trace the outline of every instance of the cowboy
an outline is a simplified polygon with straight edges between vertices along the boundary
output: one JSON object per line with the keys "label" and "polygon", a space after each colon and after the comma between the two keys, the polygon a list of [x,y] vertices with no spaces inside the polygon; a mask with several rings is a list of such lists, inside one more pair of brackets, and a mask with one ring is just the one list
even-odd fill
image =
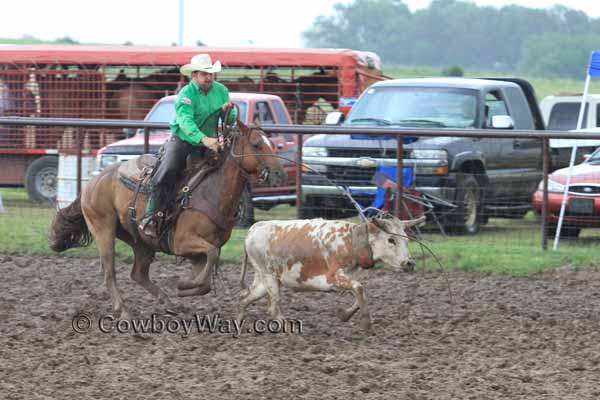
{"label": "cowboy", "polygon": [[[147,201],[146,214],[139,227],[148,236],[157,237],[158,217],[162,217],[160,210],[172,200],[175,187],[181,171],[185,168],[187,156],[193,151],[198,152],[203,156],[207,155],[207,149],[217,153],[221,147],[217,137],[218,110],[225,114],[232,106],[228,90],[224,85],[214,80],[214,73],[221,71],[221,64],[219,60],[213,64],[211,58],[208,54],[198,54],[192,58],[190,63],[181,67],[180,72],[191,80],[179,93],[175,105],[176,115],[170,126],[172,133],[171,137],[164,147],[164,153],[156,171],[151,180],[151,190]],[[231,124],[237,119],[235,108],[229,113],[227,123]]]}

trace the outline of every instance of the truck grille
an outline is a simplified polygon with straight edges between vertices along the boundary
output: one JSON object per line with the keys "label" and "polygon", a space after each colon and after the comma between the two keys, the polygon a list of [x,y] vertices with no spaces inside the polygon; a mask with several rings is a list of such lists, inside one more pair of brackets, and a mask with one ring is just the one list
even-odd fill
{"label": "truck grille", "polygon": [[371,180],[375,173],[375,168],[364,168],[348,166],[328,166],[326,176],[331,179],[336,183],[342,185],[367,185],[371,184]]}
{"label": "truck grille", "polygon": [[[328,157],[335,157],[358,158],[362,157],[379,158],[391,158],[395,159],[397,154],[396,149],[385,149],[385,151],[382,149],[371,149],[349,148],[328,148]],[[409,158],[409,151],[404,151],[404,158]]]}

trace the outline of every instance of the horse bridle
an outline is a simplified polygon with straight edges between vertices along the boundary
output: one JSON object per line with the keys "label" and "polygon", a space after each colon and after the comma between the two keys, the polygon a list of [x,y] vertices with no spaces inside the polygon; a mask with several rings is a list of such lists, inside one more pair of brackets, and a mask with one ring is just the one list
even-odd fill
{"label": "horse bridle", "polygon": [[[239,130],[239,133],[233,131],[231,126],[225,125],[231,111],[231,107],[225,114],[223,118],[222,117],[223,134],[219,135],[224,145],[228,146],[230,150],[230,155],[240,170],[241,174],[247,179],[250,179],[252,175],[245,171],[241,164],[241,159],[247,155],[252,155],[258,158],[259,171],[258,182],[264,182],[268,177],[270,171],[263,158],[263,154],[257,153],[251,153],[245,154],[242,149],[242,154],[234,154],[234,149],[237,143],[238,138],[245,136]],[[238,104],[233,104],[237,111],[237,118],[238,126],[241,121],[239,118],[240,112]],[[247,135],[249,142],[251,135],[254,130],[260,130],[257,128],[251,128]],[[264,134],[259,132],[259,134],[265,141],[269,141]],[[250,142],[251,146],[255,147],[256,146]]]}
{"label": "horse bridle", "polygon": [[[258,182],[263,182],[268,178],[270,171],[263,158],[263,154],[259,153],[244,153],[242,149],[242,154],[235,154],[234,149],[239,138],[245,136],[241,133],[235,134],[233,133],[229,136],[233,138],[230,147],[230,155],[239,168],[241,173],[245,178],[249,179],[252,176],[241,166],[241,160],[246,156],[256,156],[259,166]],[[248,134],[248,140],[250,140],[250,136],[254,130],[257,130],[257,128],[251,128]],[[263,139],[267,140],[263,133],[259,133]],[[250,143],[250,145],[254,147],[254,144]]]}

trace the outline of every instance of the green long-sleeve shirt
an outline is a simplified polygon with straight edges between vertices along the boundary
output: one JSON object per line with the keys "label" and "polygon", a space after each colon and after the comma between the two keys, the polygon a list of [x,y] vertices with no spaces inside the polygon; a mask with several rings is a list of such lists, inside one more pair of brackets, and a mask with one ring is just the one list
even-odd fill
{"label": "green long-sleeve shirt", "polygon": [[[213,81],[212,86],[205,95],[192,79],[179,93],[175,105],[176,115],[174,120],[170,124],[171,132],[181,139],[193,145],[199,145],[204,136],[215,137],[217,125],[218,113],[213,116],[210,121],[204,122],[207,118],[224,104],[229,101],[229,93],[227,88],[219,82]],[[235,107],[230,114],[227,123],[230,124],[236,119],[237,113]]]}

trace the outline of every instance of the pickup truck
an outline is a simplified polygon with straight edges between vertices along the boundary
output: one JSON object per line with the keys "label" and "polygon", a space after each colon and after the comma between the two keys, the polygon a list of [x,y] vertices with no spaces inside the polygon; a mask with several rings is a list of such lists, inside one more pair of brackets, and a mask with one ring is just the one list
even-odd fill
{"label": "pickup truck", "polygon": [[[553,95],[545,97],[540,103],[540,107],[547,129],[552,130],[564,130],[575,131],[577,127],[577,123],[581,105],[582,98],[582,94],[566,94],[562,95]],[[551,150],[552,170],[563,168],[569,165],[573,145],[577,142],[578,148],[575,163],[578,164],[584,161],[584,156],[593,153],[596,148],[600,147],[600,141],[580,139],[576,141],[571,139],[551,139],[550,144]],[[580,132],[596,132],[600,127],[600,94],[588,94]]]}
{"label": "pickup truck", "polygon": [[[287,174],[287,182],[285,186],[279,187],[270,187],[252,182],[242,195],[238,219],[238,226],[250,226],[254,220],[254,207],[267,210],[276,205],[286,203],[291,204],[295,203],[295,168],[294,163],[281,159]],[[238,93],[230,92],[231,101],[239,107],[241,120],[247,124],[255,123],[276,124],[291,124],[291,118],[281,98],[275,95],[248,93]],[[97,169],[100,170],[115,162],[125,161],[143,154],[144,132],[140,130],[131,137],[108,145],[99,150],[97,158]],[[175,112],[174,103],[177,96],[168,96],[159,100],[148,113],[144,120],[151,122],[169,122],[174,118]],[[297,136],[293,134],[276,133],[268,135],[279,155],[291,160],[295,160],[297,148]],[[151,130],[149,144],[151,153],[157,152],[160,147],[170,136],[170,130]]]}
{"label": "pickup truck", "polygon": [[[520,218],[531,208],[530,199],[542,177],[542,152],[541,141],[533,139],[498,139],[451,137],[425,137],[404,145],[403,164],[413,167],[415,175],[414,189],[454,204],[456,208],[448,207],[439,209],[445,230],[454,233],[475,234],[490,216]],[[333,120],[346,126],[413,127],[469,129],[510,129],[543,130],[544,126],[532,86],[526,81],[519,79],[424,78],[392,80],[375,83],[363,93],[345,119],[340,115],[333,115]],[[360,195],[354,197],[364,205],[368,205],[377,187],[370,182],[378,166],[396,166],[396,140],[377,140],[355,139],[347,135],[315,135],[304,142],[303,162],[339,185],[347,187],[351,192],[367,194],[363,199]],[[305,217],[340,217],[352,214],[354,210],[340,188],[332,185],[318,174],[308,170],[303,175],[302,191],[303,201],[300,212]]]}
{"label": "pickup truck", "polygon": [[[581,104],[582,94],[567,94],[565,95],[553,95],[544,97],[540,103],[540,109],[548,130],[573,130],[577,128],[577,122]],[[587,103],[585,108],[582,129],[600,127],[600,94],[589,94],[587,97]]]}

